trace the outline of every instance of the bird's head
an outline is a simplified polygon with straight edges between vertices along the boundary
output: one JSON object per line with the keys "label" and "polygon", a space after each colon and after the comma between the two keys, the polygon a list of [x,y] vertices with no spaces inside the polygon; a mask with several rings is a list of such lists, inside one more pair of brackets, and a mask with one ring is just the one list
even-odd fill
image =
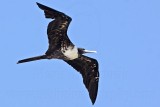
{"label": "bird's head", "polygon": [[78,48],[78,52],[79,54],[92,53],[96,53],[98,52],[94,51],[87,50],[83,48]]}

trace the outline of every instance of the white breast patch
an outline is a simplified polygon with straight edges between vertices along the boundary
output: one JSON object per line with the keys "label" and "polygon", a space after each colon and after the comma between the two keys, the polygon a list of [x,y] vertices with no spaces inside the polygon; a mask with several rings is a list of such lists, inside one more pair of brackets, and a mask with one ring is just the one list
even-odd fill
{"label": "white breast patch", "polygon": [[67,49],[67,51],[66,49],[64,53],[62,50],[62,52],[65,56],[71,60],[78,58],[78,50],[76,46],[74,46],[74,48],[69,46]]}

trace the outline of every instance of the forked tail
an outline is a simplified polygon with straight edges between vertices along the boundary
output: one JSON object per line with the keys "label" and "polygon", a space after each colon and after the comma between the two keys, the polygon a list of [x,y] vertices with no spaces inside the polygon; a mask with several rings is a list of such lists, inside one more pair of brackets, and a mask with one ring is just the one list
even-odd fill
{"label": "forked tail", "polygon": [[40,55],[42,56],[38,56],[24,59],[18,61],[17,64],[27,62],[38,60],[45,59],[47,59],[47,56],[45,55]]}

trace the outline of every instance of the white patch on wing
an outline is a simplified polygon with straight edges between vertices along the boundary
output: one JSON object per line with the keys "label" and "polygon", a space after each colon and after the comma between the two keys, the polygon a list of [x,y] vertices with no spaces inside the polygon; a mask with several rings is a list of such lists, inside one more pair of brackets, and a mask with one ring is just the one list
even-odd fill
{"label": "white patch on wing", "polygon": [[76,46],[74,46],[74,48],[69,46],[67,49],[67,51],[66,49],[64,53],[62,50],[62,52],[65,56],[71,60],[78,58],[78,50]]}

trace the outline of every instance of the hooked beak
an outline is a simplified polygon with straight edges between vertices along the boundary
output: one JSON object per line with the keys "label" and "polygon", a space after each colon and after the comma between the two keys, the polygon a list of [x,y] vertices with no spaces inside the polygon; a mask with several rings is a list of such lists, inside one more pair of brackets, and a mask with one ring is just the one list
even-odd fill
{"label": "hooked beak", "polygon": [[87,50],[83,48],[78,48],[78,50],[79,54],[92,53],[96,53],[98,52],[94,51]]}
{"label": "hooked beak", "polygon": [[85,54],[86,53],[97,53],[97,51],[93,51],[87,50],[83,50]]}

